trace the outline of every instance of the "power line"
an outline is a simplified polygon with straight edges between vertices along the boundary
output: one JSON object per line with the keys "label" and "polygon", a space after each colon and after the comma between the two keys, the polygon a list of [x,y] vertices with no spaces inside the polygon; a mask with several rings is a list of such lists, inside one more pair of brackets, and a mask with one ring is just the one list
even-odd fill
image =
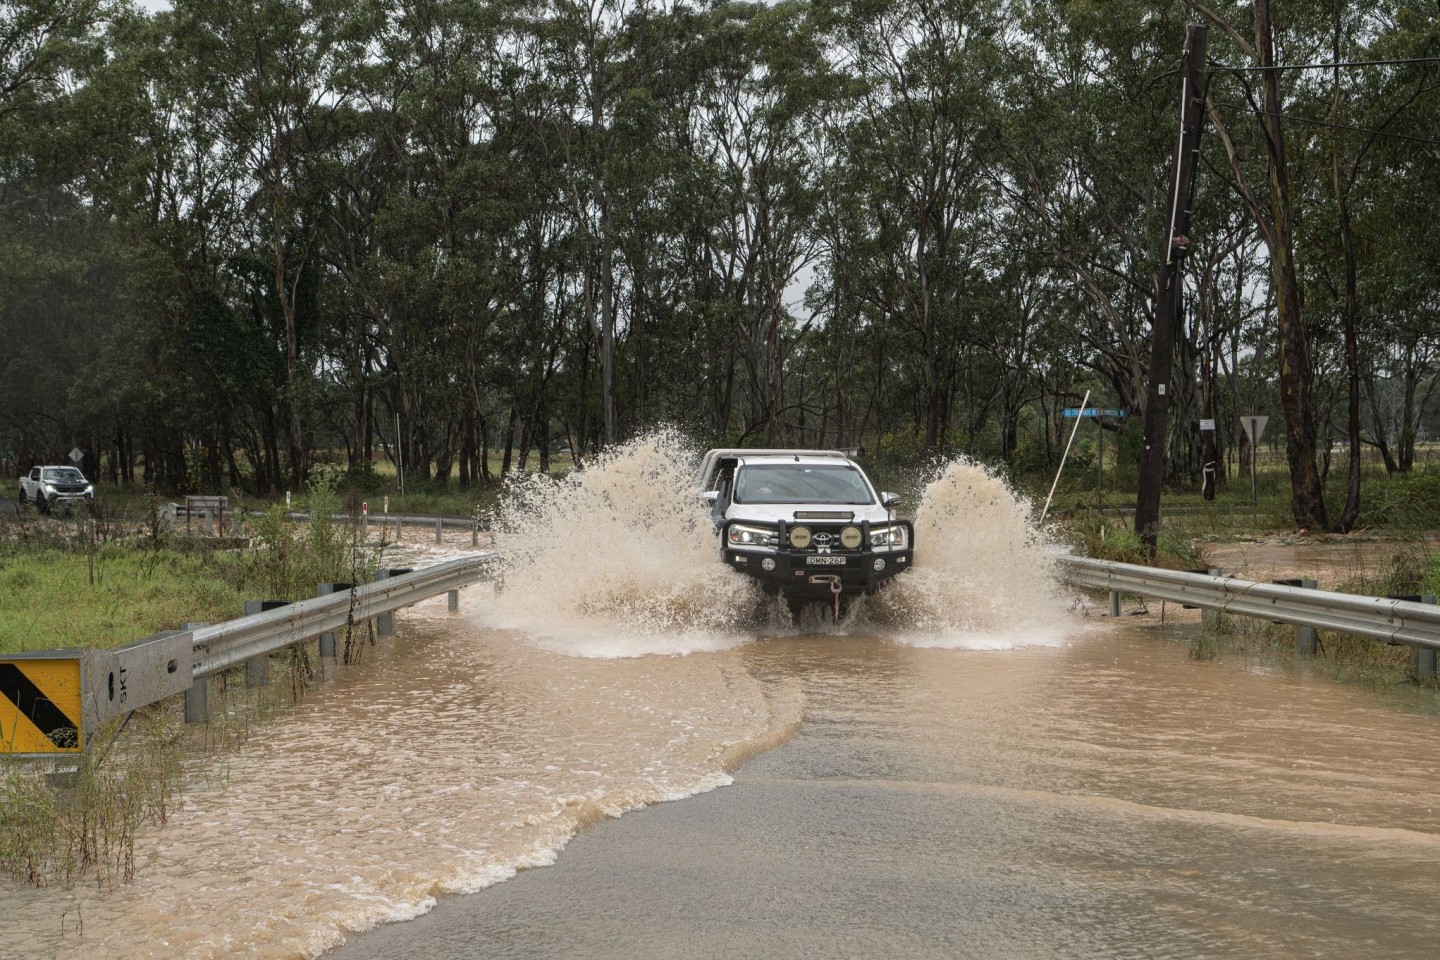
{"label": "power line", "polygon": [[1422,63],[1440,63],[1440,57],[1417,58],[1362,61],[1353,61],[1330,63],[1319,63],[1276,65],[1269,67],[1254,66],[1244,67],[1234,67],[1222,65],[1213,65],[1208,72],[1227,72],[1236,73],[1270,71],[1309,70],[1321,70],[1376,66],[1389,66]]}
{"label": "power line", "polygon": [[1251,106],[1215,101],[1216,105],[1279,118],[1286,121],[1370,134],[1377,136],[1440,146],[1440,140],[1388,132],[1374,129],[1295,116],[1290,114],[1255,112]]}

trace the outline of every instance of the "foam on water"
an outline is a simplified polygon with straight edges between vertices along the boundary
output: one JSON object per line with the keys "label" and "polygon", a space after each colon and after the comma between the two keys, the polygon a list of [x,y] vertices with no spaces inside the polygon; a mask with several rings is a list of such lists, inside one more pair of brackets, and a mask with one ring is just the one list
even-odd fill
{"label": "foam on water", "polygon": [[750,639],[768,623],[772,632],[884,632],[899,642],[917,646],[992,649],[1059,643],[1072,628],[1056,591],[1053,548],[1031,520],[1031,506],[988,469],[964,457],[941,465],[925,488],[915,514],[916,564],[877,596],[857,605],[838,627],[808,610],[793,629],[783,602],[765,599],[755,582],[719,562],[708,515],[694,494],[692,468],[697,452],[674,428],[663,428],[620,447],[562,479],[528,475],[512,487],[498,522],[498,544],[506,557],[505,591],[483,618],[492,625],[519,630],[562,652],[594,658],[686,653],[727,648]]}
{"label": "foam on water", "polygon": [[740,631],[762,596],[755,583],[719,562],[710,521],[692,486],[695,451],[676,430],[665,427],[608,452],[580,470],[558,479],[533,474],[511,486],[497,525],[497,544],[505,556],[505,589],[485,618],[497,626],[520,630],[561,652],[584,656],[617,657],[687,653],[732,647],[750,638]]}

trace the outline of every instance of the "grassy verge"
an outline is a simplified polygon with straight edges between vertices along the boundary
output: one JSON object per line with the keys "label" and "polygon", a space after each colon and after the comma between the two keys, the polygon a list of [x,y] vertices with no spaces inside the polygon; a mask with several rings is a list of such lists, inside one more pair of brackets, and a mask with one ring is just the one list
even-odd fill
{"label": "grassy verge", "polygon": [[[303,599],[314,595],[317,581],[370,581],[386,546],[359,542],[357,527],[332,522],[329,515],[339,505],[333,494],[321,490],[309,499],[316,518],[304,525],[290,523],[278,505],[250,522],[246,538],[191,540],[171,535],[160,525],[134,525],[85,517],[0,522],[0,653],[76,646],[115,647],[185,621],[220,621],[239,615],[245,598]],[[143,824],[164,822],[179,787],[181,763],[189,738],[173,703],[142,708],[109,729],[92,734],[86,754],[63,757],[75,767],[58,777],[47,774],[51,764],[0,756],[0,870],[26,883],[125,882],[133,875],[134,834]],[[307,648],[293,647],[284,658],[290,682],[273,684],[263,696],[225,676],[214,680],[215,722],[205,730],[205,746],[230,746],[240,740],[264,698],[298,698],[316,674]]]}
{"label": "grassy verge", "polygon": [[183,552],[173,548],[137,549],[125,544],[109,543],[88,554],[49,546],[15,552],[0,561],[0,594],[8,599],[0,610],[0,653],[82,646],[113,647],[188,621],[214,622],[236,616],[248,594],[232,560],[207,551]]}
{"label": "grassy verge", "polygon": [[298,600],[313,596],[317,582],[364,582],[372,578],[385,546],[361,543],[357,526],[329,519],[338,505],[332,495],[309,497],[315,515],[308,524],[291,524],[278,504],[258,518],[247,518],[242,538],[213,539],[177,537],[162,527],[76,517],[60,520],[0,521],[0,597],[0,653],[79,646],[113,647],[186,622],[214,622],[239,616],[246,598]]}

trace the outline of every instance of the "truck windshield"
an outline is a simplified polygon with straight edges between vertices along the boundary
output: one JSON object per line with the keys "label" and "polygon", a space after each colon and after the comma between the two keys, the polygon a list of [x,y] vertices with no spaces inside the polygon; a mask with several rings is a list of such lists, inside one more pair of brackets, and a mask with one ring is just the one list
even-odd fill
{"label": "truck windshield", "polygon": [[84,482],[85,478],[79,470],[74,468],[55,468],[42,470],[42,479],[49,481],[70,482]]}
{"label": "truck windshield", "polygon": [[815,464],[781,463],[777,464],[752,464],[743,466],[737,475],[734,499],[736,503],[788,503],[861,505],[875,502],[859,469],[843,464]]}

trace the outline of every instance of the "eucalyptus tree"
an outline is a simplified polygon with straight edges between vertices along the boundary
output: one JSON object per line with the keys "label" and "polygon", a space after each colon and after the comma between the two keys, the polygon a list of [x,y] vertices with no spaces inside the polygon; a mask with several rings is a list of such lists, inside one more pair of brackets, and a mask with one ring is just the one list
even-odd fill
{"label": "eucalyptus tree", "polygon": [[354,100],[364,117],[364,133],[349,164],[351,178],[364,185],[367,247],[346,257],[345,275],[365,308],[365,327],[374,346],[366,362],[374,365],[372,382],[389,404],[382,435],[394,437],[392,455],[405,463],[412,479],[446,482],[458,457],[467,483],[479,457],[474,449],[480,416],[475,391],[476,369],[493,335],[497,313],[507,301],[498,262],[525,196],[517,184],[502,133],[509,123],[506,88],[513,83],[517,4],[479,0],[408,0],[400,5],[370,3],[364,35],[372,52],[363,66],[353,71]]}
{"label": "eucalyptus tree", "polygon": [[[1237,188],[1266,245],[1275,297],[1281,405],[1286,424],[1286,446],[1291,482],[1291,509],[1298,526],[1322,530],[1327,524],[1327,514],[1316,457],[1317,445],[1313,389],[1314,378],[1312,336],[1304,321],[1296,261],[1296,220],[1295,197],[1291,159],[1293,147],[1286,135],[1285,100],[1277,67],[1277,35],[1281,34],[1273,18],[1269,0],[1254,0],[1248,12],[1251,28],[1249,39],[1232,21],[1241,19],[1244,12],[1231,3],[1217,12],[1192,0],[1185,3],[1217,26],[1259,78],[1253,82],[1245,72],[1234,75],[1259,132],[1259,145],[1255,151],[1238,148],[1230,126],[1214,103],[1221,93],[1212,81],[1209,101],[1211,122],[1223,144]],[[1307,36],[1292,27],[1293,50],[1308,59]],[[1263,194],[1254,184],[1263,178],[1268,188]],[[1300,20],[1294,9],[1286,12]]]}
{"label": "eucalyptus tree", "polygon": [[113,261],[113,236],[103,229],[93,232],[84,198],[66,190],[85,145],[66,107],[104,56],[103,24],[123,8],[110,0],[3,0],[0,4],[0,343],[0,461],[16,468],[35,459],[59,455],[78,439],[72,432],[78,427],[64,402],[97,317],[92,313],[106,302],[96,282],[114,283],[105,266]]}
{"label": "eucalyptus tree", "polygon": [[[789,2],[769,6],[761,4],[727,4],[714,8],[707,62],[711,69],[702,86],[692,120],[693,138],[711,166],[712,184],[709,268],[712,272],[712,308],[726,319],[735,360],[744,372],[740,389],[747,402],[739,437],[762,435],[771,446],[788,431],[781,417],[797,414],[784,396],[784,374],[802,331],[785,300],[797,277],[815,256],[812,222],[817,195],[812,139],[814,118],[827,93],[816,79],[824,73],[821,49],[805,4]],[[727,415],[718,424],[724,432],[729,426]]]}
{"label": "eucalyptus tree", "polygon": [[314,296],[319,284],[316,247],[325,221],[319,209],[326,187],[323,181],[326,153],[335,136],[335,119],[345,102],[336,77],[351,52],[344,42],[348,8],[331,0],[244,0],[234,3],[211,0],[178,0],[175,10],[178,43],[185,56],[191,88],[225,158],[240,174],[246,214],[245,254],[252,266],[245,272],[257,309],[278,314],[285,375],[283,406],[291,483],[303,487],[308,468],[310,437],[303,422],[305,405],[313,396],[314,341],[319,319]]}
{"label": "eucalyptus tree", "polygon": [[99,49],[100,27],[124,8],[115,0],[3,0],[0,4],[0,124],[18,123],[25,114],[38,110],[66,94],[85,64],[93,61]]}
{"label": "eucalyptus tree", "polygon": [[97,340],[104,347],[88,366],[84,386],[73,391],[98,435],[113,443],[112,469],[132,479],[136,449],[145,454],[148,481],[176,490],[196,481],[217,490],[226,474],[234,484],[242,479],[235,451],[243,447],[259,488],[284,485],[279,455],[265,427],[276,390],[283,392],[284,369],[266,329],[249,323],[247,311],[237,311],[232,255],[244,223],[239,170],[228,163],[193,85],[175,16],[167,13],[155,17],[127,16],[115,19],[108,33],[109,56],[76,96],[74,129],[87,138],[73,182],[101,221],[118,226],[126,238],[119,250],[123,282],[110,300],[105,327]]}
{"label": "eucalyptus tree", "polygon": [[[1424,318],[1424,292],[1414,298],[1416,269],[1427,257],[1427,219],[1411,206],[1434,181],[1433,149],[1411,133],[1434,126],[1440,73],[1422,60],[1436,39],[1436,26],[1412,3],[1389,3],[1362,7],[1336,0],[1331,6],[1327,55],[1335,67],[1311,73],[1301,106],[1314,153],[1325,158],[1324,174],[1312,177],[1306,199],[1313,211],[1306,225],[1306,243],[1316,254],[1301,264],[1308,308],[1318,313],[1317,325],[1343,331],[1342,340],[1331,348],[1344,375],[1345,414],[1343,432],[1348,442],[1347,497],[1337,527],[1349,531],[1359,516],[1362,442],[1375,444],[1390,470],[1405,469],[1407,426],[1411,437],[1424,403],[1416,388],[1431,368],[1433,317]],[[1393,369],[1403,386],[1397,428],[1374,416],[1383,380]],[[1372,418],[1368,437],[1362,430],[1361,407],[1368,394]],[[1368,64],[1351,68],[1338,66],[1346,61]],[[1390,440],[1398,439],[1399,457],[1392,450]],[[1406,315],[1419,319],[1418,325],[1403,322]],[[1422,265],[1418,276],[1435,276]]]}
{"label": "eucalyptus tree", "polygon": [[862,197],[878,243],[874,252],[881,259],[867,272],[882,282],[885,315],[913,339],[925,450],[938,450],[950,407],[946,400],[964,338],[963,324],[974,320],[966,289],[975,277],[970,264],[983,242],[987,160],[992,104],[998,93],[998,38],[1004,19],[1002,5],[984,0],[907,0],[885,5],[862,3],[830,5],[833,55],[855,83],[853,115],[845,130],[852,164],[864,172],[869,188]]}
{"label": "eucalyptus tree", "polygon": [[617,333],[616,229],[615,225],[613,170],[624,126],[615,122],[631,93],[643,89],[656,64],[634,57],[636,32],[658,25],[665,7],[647,0],[554,0],[539,26],[546,43],[546,60],[552,83],[564,92],[560,112],[555,118],[573,219],[584,238],[587,264],[583,301],[586,320],[598,343],[601,369],[601,399],[604,442],[611,443],[619,437],[615,387],[615,344]]}
{"label": "eucalyptus tree", "polygon": [[1161,212],[1168,201],[1167,161],[1174,148],[1174,84],[1163,78],[1173,77],[1184,26],[1174,9],[1131,0],[1106,6],[1036,1],[1020,5],[1022,30],[1008,41],[1007,101],[1015,106],[1001,130],[1005,161],[998,172],[1000,184],[1050,254],[1046,271],[1073,307],[1078,336],[1082,338],[1081,362],[1095,370],[1115,405],[1139,413],[1145,398],[1150,352],[1149,334],[1154,320]]}

